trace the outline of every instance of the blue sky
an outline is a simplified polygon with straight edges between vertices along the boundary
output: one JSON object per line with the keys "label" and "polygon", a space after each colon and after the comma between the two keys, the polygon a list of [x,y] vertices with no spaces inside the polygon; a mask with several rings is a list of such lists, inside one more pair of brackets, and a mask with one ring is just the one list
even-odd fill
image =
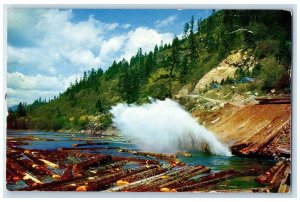
{"label": "blue sky", "polygon": [[170,43],[175,35],[180,36],[183,31],[184,24],[190,21],[192,15],[197,19],[208,17],[213,12],[209,10],[148,10],[86,9],[18,9],[8,9],[7,24],[7,52],[8,56],[7,73],[7,97],[8,105],[12,106],[22,102],[32,103],[37,97],[48,98],[52,98],[65,90],[73,82],[83,74],[83,72],[93,68],[101,68],[105,70],[112,64],[113,60],[130,59],[130,57],[136,54],[138,48],[142,48],[144,52],[148,52],[154,49],[155,44],[166,43]]}

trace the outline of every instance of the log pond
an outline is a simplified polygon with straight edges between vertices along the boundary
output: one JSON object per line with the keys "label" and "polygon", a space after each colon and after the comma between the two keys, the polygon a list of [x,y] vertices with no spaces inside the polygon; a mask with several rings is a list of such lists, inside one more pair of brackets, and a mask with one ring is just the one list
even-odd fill
{"label": "log pond", "polygon": [[[212,155],[204,152],[188,151],[179,152],[175,154],[163,154],[141,151],[135,143],[118,135],[99,135],[68,133],[33,131],[18,131],[8,130],[7,135],[7,167],[6,177],[8,190],[85,191],[171,191],[208,191],[261,192],[268,192],[270,187],[258,182],[256,178],[266,172],[277,163],[273,158],[260,158],[233,156],[224,156]],[[237,172],[235,175],[227,174],[215,179],[214,174],[228,171]],[[142,189],[137,183],[143,183],[143,179],[149,180],[148,189]],[[198,186],[199,182],[203,181],[205,176],[210,179],[208,186]],[[196,168],[201,165],[206,168],[205,172],[200,172]],[[172,175],[173,171],[177,172],[177,176]],[[247,174],[242,173],[246,171],[252,171]],[[19,168],[18,173],[13,169]],[[100,181],[107,184],[99,184]],[[177,180],[181,183],[179,187]],[[132,184],[133,188],[128,186]]]}

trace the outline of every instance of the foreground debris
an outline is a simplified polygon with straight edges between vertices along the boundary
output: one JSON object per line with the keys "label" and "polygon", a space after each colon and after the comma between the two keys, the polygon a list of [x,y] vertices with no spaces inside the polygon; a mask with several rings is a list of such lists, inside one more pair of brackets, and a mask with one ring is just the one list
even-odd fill
{"label": "foreground debris", "polygon": [[[127,150],[115,147],[60,148],[52,150],[25,149],[20,147],[25,139],[18,141],[14,140],[8,140],[6,173],[7,187],[10,190],[28,191],[32,190],[41,191],[95,191],[120,192],[213,192],[289,192],[290,163],[286,161],[280,161],[273,167],[266,171],[258,173],[258,171],[253,169],[247,170],[227,170],[215,172],[205,165],[187,165],[179,161],[175,154],[163,154],[131,150]],[[219,189],[223,183],[228,182],[232,179],[238,178],[243,176],[255,178],[261,187],[234,189],[230,187],[223,189]],[[179,152],[177,155],[182,155],[188,158],[191,155],[186,152]],[[106,154],[106,152],[114,151],[114,155]],[[91,146],[96,144],[89,142]],[[100,142],[96,145],[102,145]]]}

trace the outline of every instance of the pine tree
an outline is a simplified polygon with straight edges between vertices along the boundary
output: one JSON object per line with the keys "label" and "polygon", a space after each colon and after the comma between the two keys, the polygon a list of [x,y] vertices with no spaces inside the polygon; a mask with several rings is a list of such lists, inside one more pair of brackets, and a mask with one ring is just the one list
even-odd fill
{"label": "pine tree", "polygon": [[194,33],[194,16],[192,16],[190,23],[190,28],[189,39],[188,37],[189,41],[189,53],[191,65],[194,66],[195,64],[196,59],[197,55],[197,50],[195,38]]}

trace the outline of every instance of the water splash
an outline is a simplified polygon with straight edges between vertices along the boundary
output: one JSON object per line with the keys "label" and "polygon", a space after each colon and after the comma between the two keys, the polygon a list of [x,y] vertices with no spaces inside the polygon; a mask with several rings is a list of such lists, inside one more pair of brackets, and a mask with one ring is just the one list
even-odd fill
{"label": "water splash", "polygon": [[110,111],[113,115],[113,124],[124,136],[135,141],[142,150],[158,152],[167,152],[172,153],[184,149],[194,149],[202,151],[207,151],[213,154],[219,155],[230,156],[231,152],[227,147],[217,140],[213,133],[209,131],[198,123],[183,107],[176,102],[170,99],[162,100],[155,100],[150,103],[144,104],[139,106],[134,104],[129,105],[121,103],[115,106],[114,105]]}

